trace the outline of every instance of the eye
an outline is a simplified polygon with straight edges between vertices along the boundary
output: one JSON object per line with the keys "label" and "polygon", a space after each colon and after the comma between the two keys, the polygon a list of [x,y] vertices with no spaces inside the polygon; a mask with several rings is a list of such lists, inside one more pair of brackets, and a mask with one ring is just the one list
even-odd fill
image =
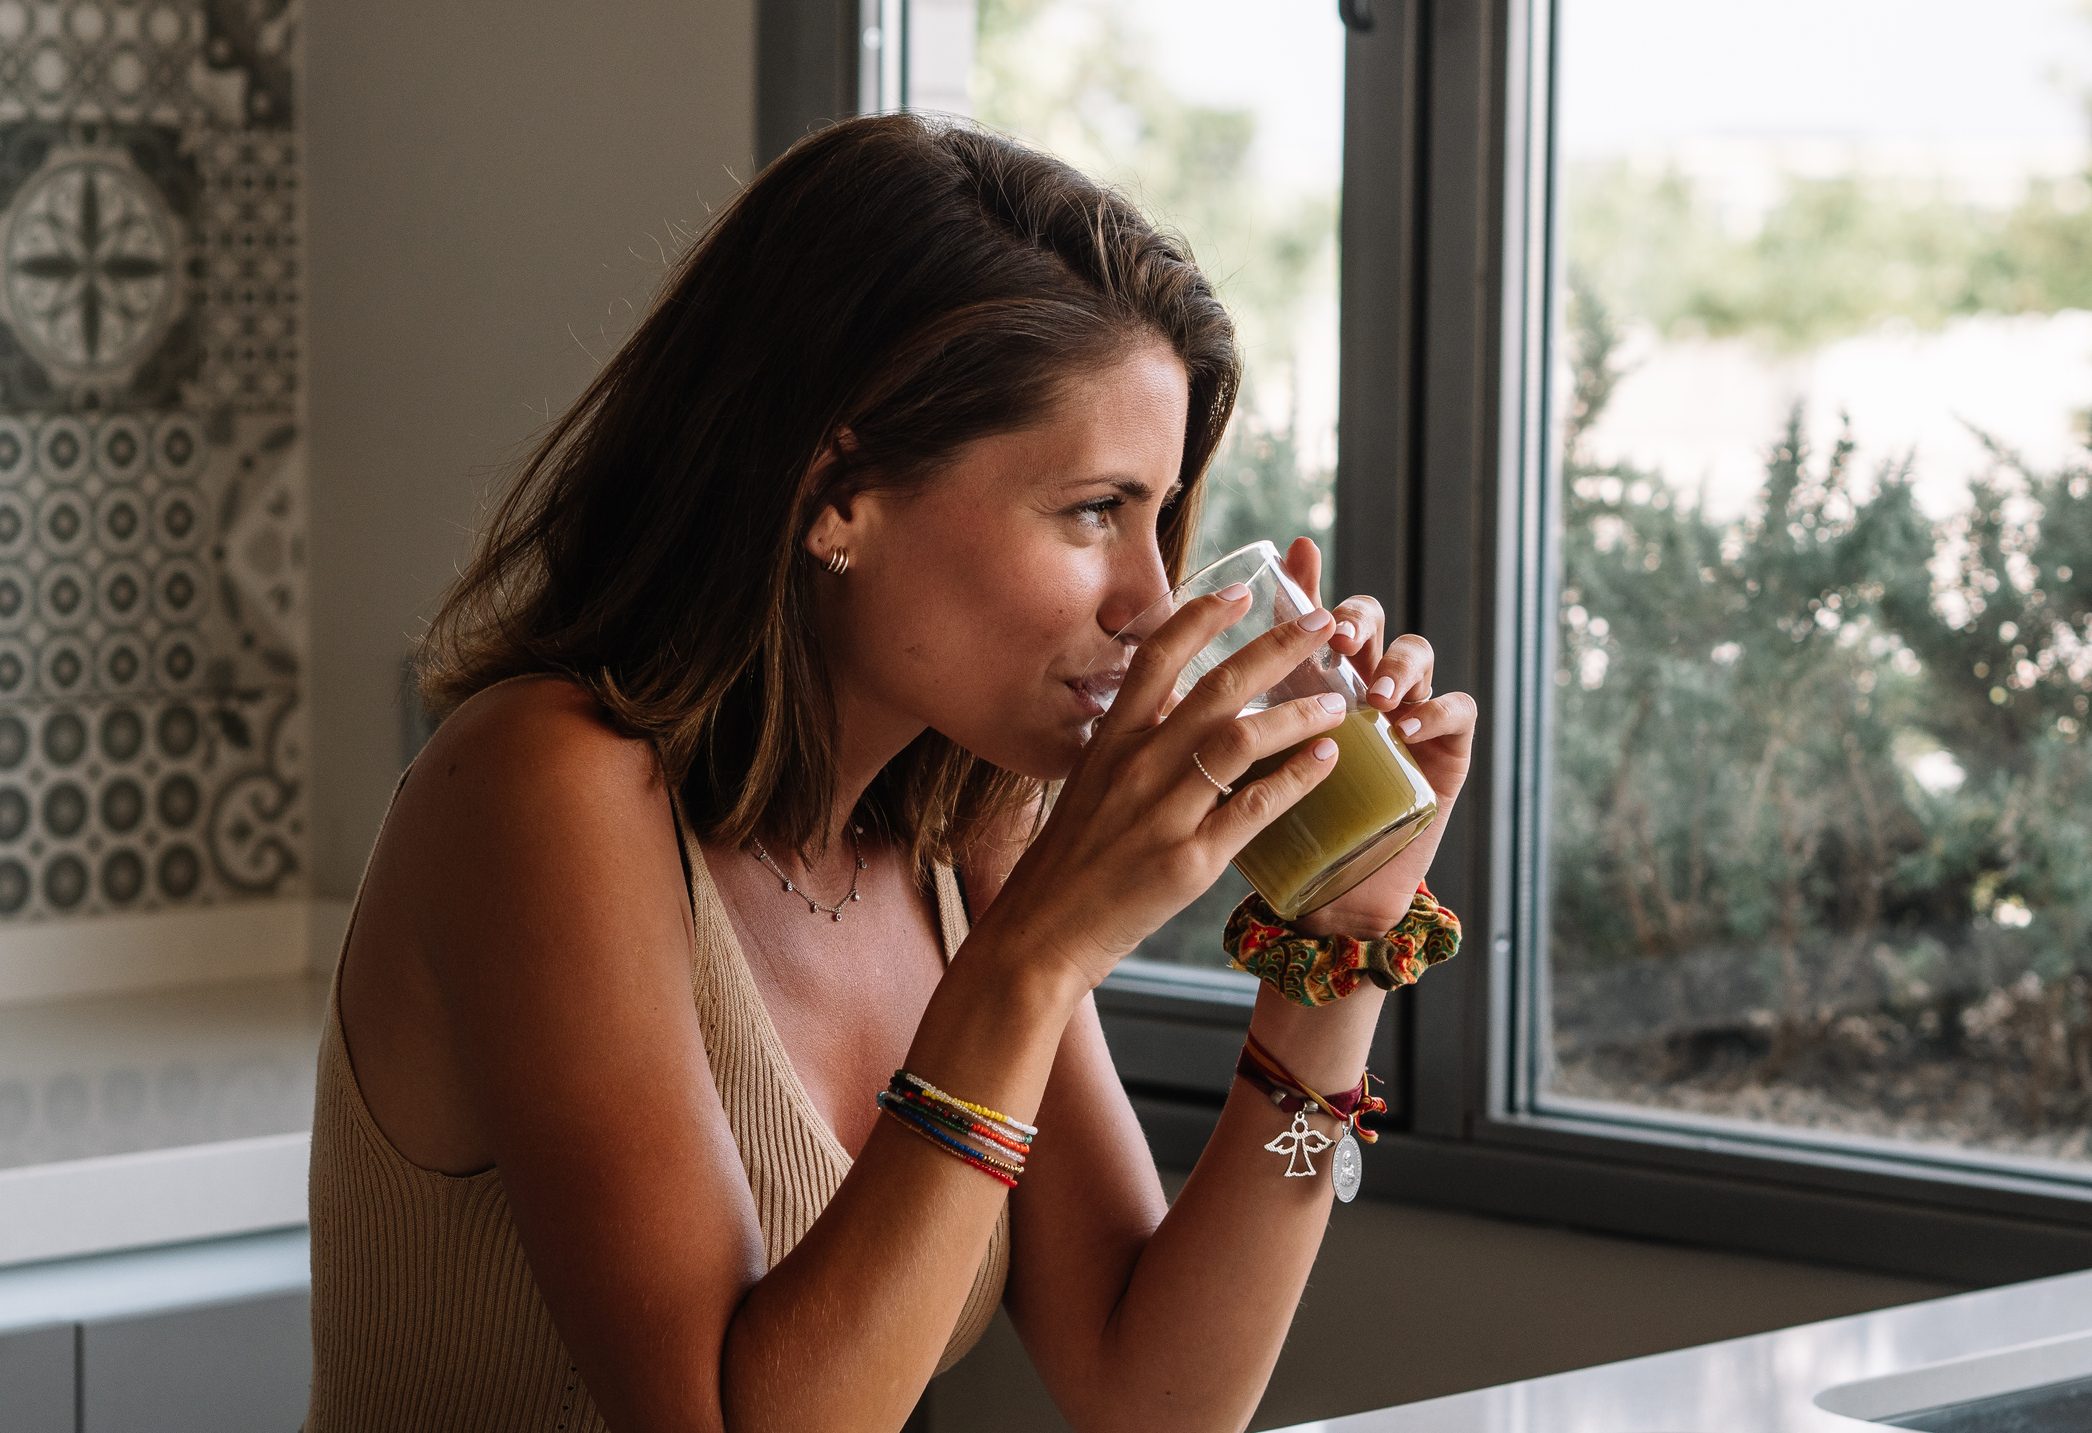
{"label": "eye", "polygon": [[1077,514],[1093,516],[1096,520],[1092,525],[1102,526],[1102,515],[1106,512],[1124,505],[1125,500],[1121,497],[1111,496],[1080,505],[1073,511]]}

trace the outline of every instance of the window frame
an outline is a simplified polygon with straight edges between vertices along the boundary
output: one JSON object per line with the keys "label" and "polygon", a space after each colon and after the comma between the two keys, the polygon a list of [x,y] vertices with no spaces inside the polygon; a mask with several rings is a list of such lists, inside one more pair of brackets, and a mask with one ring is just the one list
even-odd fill
{"label": "window frame", "polygon": [[[1480,707],[1473,768],[1433,864],[1433,889],[1464,917],[1463,955],[1388,998],[1370,1063],[1392,1075],[1388,1126],[1367,1162],[1365,1196],[1978,1286],[2092,1266],[2092,1182],[1976,1155],[1954,1160],[1875,1141],[1703,1122],[1622,1108],[1534,1111],[1529,1032],[1544,1015],[1544,969],[1524,959],[1546,929],[1543,684],[1527,676],[1552,670],[1550,624],[1526,618],[1554,584],[1549,564],[1548,303],[1555,253],[1552,80],[1559,0],[1349,0],[1340,244],[1337,514],[1328,590],[1380,595],[1391,633],[1424,632],[1434,646],[1437,690],[1469,690]],[[1195,1162],[1216,1120],[1255,991],[1239,976],[1131,959],[1095,992],[1105,1031],[1158,1161],[1181,1169]],[[766,163],[815,116],[850,113],[867,0],[827,0],[834,22],[759,20],[759,129]]]}

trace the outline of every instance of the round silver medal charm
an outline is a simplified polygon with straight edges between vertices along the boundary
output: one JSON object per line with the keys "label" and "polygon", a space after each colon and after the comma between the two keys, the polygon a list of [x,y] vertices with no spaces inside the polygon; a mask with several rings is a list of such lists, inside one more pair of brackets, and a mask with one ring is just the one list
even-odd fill
{"label": "round silver medal charm", "polygon": [[1348,1124],[1343,1129],[1332,1156],[1331,1175],[1335,1195],[1340,1202],[1350,1203],[1360,1188],[1362,1174],[1362,1159],[1360,1146]]}

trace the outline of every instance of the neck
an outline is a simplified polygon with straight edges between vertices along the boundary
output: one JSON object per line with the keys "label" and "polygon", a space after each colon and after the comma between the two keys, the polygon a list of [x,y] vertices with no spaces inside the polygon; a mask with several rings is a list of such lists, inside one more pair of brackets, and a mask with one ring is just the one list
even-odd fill
{"label": "neck", "polygon": [[[814,873],[850,869],[855,859],[851,828],[866,791],[880,772],[926,729],[924,725],[866,705],[839,682],[837,692],[839,739],[837,743],[835,799],[824,828],[804,850],[781,850],[765,841],[772,857],[788,871]],[[814,861],[806,860],[806,852],[816,853]]]}

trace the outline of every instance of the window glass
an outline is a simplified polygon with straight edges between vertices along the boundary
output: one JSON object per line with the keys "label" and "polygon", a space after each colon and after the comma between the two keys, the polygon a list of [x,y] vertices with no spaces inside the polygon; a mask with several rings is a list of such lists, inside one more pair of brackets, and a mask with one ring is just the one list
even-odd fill
{"label": "window glass", "polygon": [[[1341,162],[1344,32],[1334,6],[1273,5],[1254,0],[910,0],[907,18],[906,103],[913,109],[967,114],[1041,147],[1125,191],[1153,219],[1183,235],[1236,321],[1247,370],[1236,414],[1212,467],[1195,565],[1263,536],[1283,547],[1305,533],[1330,553],[1335,457],[1337,346],[1336,224]],[[1249,886],[1233,870],[1142,948],[1147,958],[1215,966],[1221,925]]]}
{"label": "window glass", "polygon": [[1743,9],[1648,0],[1559,0],[1554,156],[1550,472],[1558,586],[1550,595],[1544,978],[1536,986],[1538,1106],[1624,1107],[1925,1147],[2084,1162],[2092,1126],[2092,480],[2085,449],[2092,394],[2092,254],[2086,118],[2092,111],[2092,12],[2073,0],[2001,0],[1980,13],[1887,0],[1769,0]]}

